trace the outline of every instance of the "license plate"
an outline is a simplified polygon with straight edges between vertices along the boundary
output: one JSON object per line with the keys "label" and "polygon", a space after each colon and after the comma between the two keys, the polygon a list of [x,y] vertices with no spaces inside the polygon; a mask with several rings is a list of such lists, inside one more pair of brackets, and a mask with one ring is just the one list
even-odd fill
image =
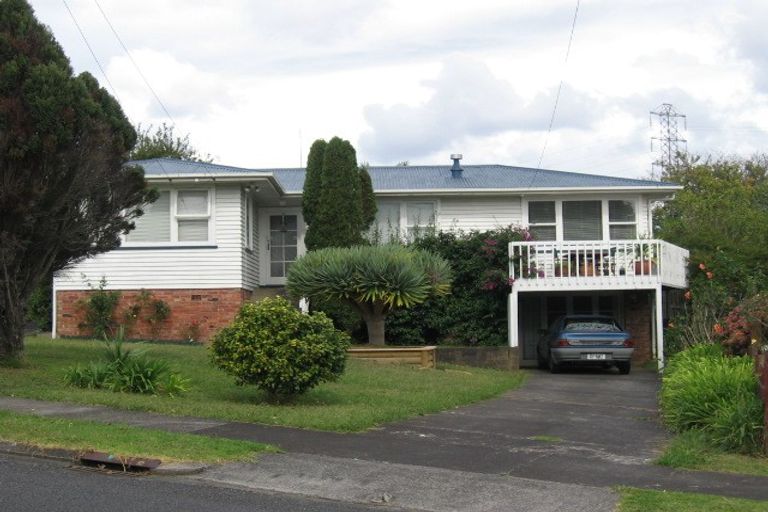
{"label": "license plate", "polygon": [[585,353],[584,358],[588,360],[606,360],[607,358],[607,354],[601,353],[592,353],[590,354],[586,354]]}

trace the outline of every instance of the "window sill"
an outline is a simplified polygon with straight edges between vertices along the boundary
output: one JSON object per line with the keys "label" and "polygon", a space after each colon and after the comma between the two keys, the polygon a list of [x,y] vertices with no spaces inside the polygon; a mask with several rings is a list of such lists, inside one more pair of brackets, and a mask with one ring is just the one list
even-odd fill
{"label": "window sill", "polygon": [[196,242],[189,243],[146,243],[124,244],[115,250],[168,250],[201,249],[214,249],[218,248],[218,245],[214,243],[202,242],[196,243]]}

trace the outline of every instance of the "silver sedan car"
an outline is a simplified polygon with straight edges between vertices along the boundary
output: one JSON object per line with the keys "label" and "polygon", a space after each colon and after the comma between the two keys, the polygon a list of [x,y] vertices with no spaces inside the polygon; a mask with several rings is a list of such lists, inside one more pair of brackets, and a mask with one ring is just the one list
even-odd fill
{"label": "silver sedan car", "polygon": [[615,365],[621,374],[629,374],[631,367],[631,358],[634,348],[634,343],[629,333],[622,329],[613,317],[596,315],[568,315],[559,318],[541,338],[537,346],[537,356],[539,367],[543,369],[547,368],[553,373],[558,373],[563,365],[601,365],[607,367]]}

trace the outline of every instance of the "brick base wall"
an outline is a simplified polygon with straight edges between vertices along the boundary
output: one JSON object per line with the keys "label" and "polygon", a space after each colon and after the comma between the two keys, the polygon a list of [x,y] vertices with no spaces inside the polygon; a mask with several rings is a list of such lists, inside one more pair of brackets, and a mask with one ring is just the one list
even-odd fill
{"label": "brick base wall", "polygon": [[653,359],[653,348],[651,304],[652,296],[652,292],[640,290],[639,291],[625,292],[624,296],[625,320],[625,329],[631,334],[635,344],[635,349],[633,353],[633,362],[639,364],[645,363]]}
{"label": "brick base wall", "polygon": [[[143,307],[136,322],[125,322],[126,313],[132,305],[136,304],[141,290],[128,290],[120,291],[120,298],[113,319],[119,324],[125,325],[126,331],[125,336],[130,339],[180,340],[205,342],[220,329],[231,323],[242,304],[251,298],[253,292],[242,289],[191,289],[177,290],[146,290],[152,294],[151,300],[164,300],[171,310],[168,318],[158,325],[153,333],[152,325],[146,319],[150,312]],[[57,336],[87,336],[91,334],[87,328],[82,327],[85,313],[83,302],[92,291],[57,291],[56,299]]]}

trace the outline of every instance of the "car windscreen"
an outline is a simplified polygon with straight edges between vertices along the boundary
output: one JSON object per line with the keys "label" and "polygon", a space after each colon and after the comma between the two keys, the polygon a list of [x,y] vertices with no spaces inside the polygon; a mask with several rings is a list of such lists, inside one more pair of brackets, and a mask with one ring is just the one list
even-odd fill
{"label": "car windscreen", "polygon": [[578,332],[582,331],[601,332],[621,332],[621,330],[617,324],[612,320],[608,319],[567,319],[564,323],[563,331],[568,332]]}

